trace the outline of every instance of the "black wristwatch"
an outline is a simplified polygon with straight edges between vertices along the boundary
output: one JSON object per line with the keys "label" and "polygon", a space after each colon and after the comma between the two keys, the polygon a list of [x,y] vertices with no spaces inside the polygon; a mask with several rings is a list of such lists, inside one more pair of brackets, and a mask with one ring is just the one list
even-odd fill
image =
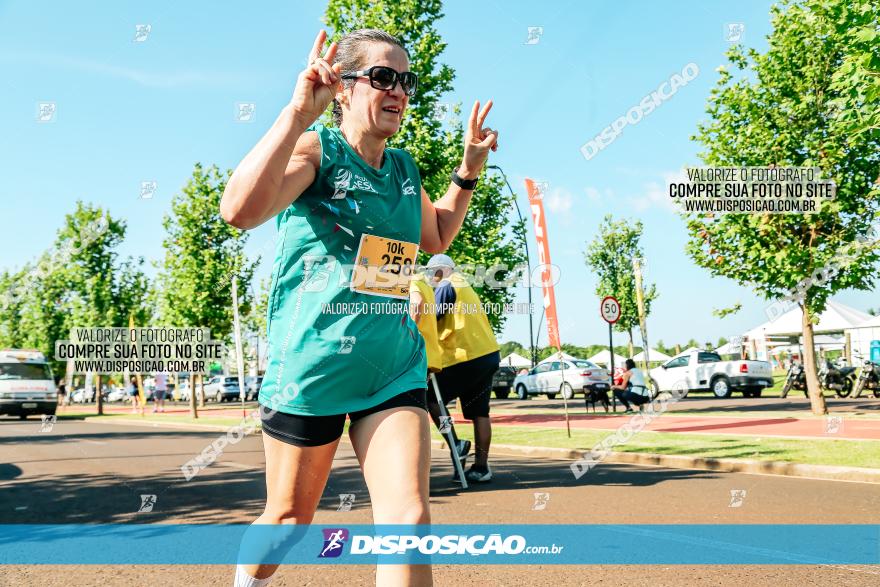
{"label": "black wristwatch", "polygon": [[467,180],[458,175],[456,168],[452,173],[451,177],[451,181],[458,186],[463,189],[468,190],[473,190],[476,186],[478,182],[478,178]]}

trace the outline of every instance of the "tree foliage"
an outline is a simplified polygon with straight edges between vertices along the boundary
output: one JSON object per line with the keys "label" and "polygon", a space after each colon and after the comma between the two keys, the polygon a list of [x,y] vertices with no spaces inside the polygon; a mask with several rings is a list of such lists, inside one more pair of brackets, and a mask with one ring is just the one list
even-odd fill
{"label": "tree foliage", "polygon": [[180,193],[172,198],[171,211],[163,220],[166,236],[163,242],[165,256],[158,275],[160,319],[167,326],[211,328],[211,338],[228,341],[232,330],[233,314],[231,296],[231,277],[237,274],[239,282],[240,312],[244,315],[250,313],[251,296],[249,286],[257,262],[248,262],[243,250],[249,235],[223,221],[219,211],[219,202],[230,173],[220,171],[215,165],[205,170],[196,163],[192,176]]}
{"label": "tree foliage", "polygon": [[[120,261],[116,249],[125,236],[126,222],[113,218],[105,209],[78,201],[74,211],[66,216],[53,244],[33,263],[28,264],[16,273],[5,272],[0,278],[0,285],[7,294],[0,306],[0,343],[4,346],[38,349],[48,357],[54,357],[54,341],[68,338],[72,327],[126,327],[131,314],[139,324],[149,321],[150,312],[148,283],[142,270],[143,258],[128,258]],[[66,364],[52,360],[53,372],[63,372]]]}
{"label": "tree foliage", "polygon": [[[639,325],[635,280],[633,269],[633,259],[644,257],[644,252],[640,244],[643,227],[642,222],[622,219],[615,221],[611,215],[606,215],[600,225],[599,232],[592,242],[588,243],[584,256],[586,263],[597,277],[596,294],[599,299],[609,295],[615,297],[620,304],[621,311],[619,320],[613,325],[616,330],[629,333],[632,340],[632,330]],[[643,283],[646,316],[650,314],[652,302],[657,298],[656,285]]]}
{"label": "tree foliage", "polygon": [[[711,166],[790,166],[819,167],[824,177],[836,182],[836,200],[823,202],[815,214],[740,214],[688,216],[690,238],[686,251],[698,265],[749,287],[768,300],[787,296],[834,262],[837,272],[805,289],[802,305],[805,311],[805,337],[813,338],[810,322],[823,311],[830,296],[838,291],[851,288],[865,290],[872,289],[878,255],[877,242],[868,238],[880,208],[880,191],[876,182],[880,160],[880,130],[872,122],[877,113],[876,86],[864,86],[868,68],[876,65],[878,47],[875,39],[880,6],[867,0],[787,0],[771,9],[773,27],[765,54],[736,45],[727,55],[733,73],[723,66],[719,69],[720,78],[707,103],[708,121],[700,124],[695,139],[703,145],[702,160]],[[825,411],[816,383],[813,351],[808,343],[806,360],[814,412]],[[862,126],[854,132],[858,120]]]}

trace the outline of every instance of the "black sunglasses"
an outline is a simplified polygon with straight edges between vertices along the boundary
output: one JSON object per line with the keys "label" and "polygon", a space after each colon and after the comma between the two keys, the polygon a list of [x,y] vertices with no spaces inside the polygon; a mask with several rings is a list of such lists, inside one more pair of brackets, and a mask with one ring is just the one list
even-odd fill
{"label": "black sunglasses", "polygon": [[392,68],[385,66],[373,66],[365,70],[346,72],[342,74],[342,79],[354,79],[365,76],[369,78],[372,87],[381,90],[392,90],[399,80],[402,89],[407,96],[414,96],[418,82],[418,75],[412,72],[398,72]]}

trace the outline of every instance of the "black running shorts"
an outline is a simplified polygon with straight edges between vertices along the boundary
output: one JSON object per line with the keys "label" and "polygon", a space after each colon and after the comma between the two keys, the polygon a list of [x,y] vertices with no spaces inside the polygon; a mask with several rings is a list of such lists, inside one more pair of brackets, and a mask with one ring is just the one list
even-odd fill
{"label": "black running shorts", "polygon": [[[312,416],[288,414],[271,410],[261,404],[260,408],[263,433],[285,443],[303,447],[311,447],[325,445],[335,441],[341,437],[344,429],[346,414],[323,416]],[[374,407],[348,414],[352,424],[365,416],[389,409],[408,406],[426,409],[426,389],[419,388],[399,394]]]}
{"label": "black running shorts", "polygon": [[[500,362],[500,352],[496,351],[481,357],[453,365],[444,369],[436,375],[444,405],[457,398],[461,399],[462,411],[465,419],[472,420],[476,417],[488,417],[493,376],[497,372]],[[431,401],[435,401],[432,394]]]}

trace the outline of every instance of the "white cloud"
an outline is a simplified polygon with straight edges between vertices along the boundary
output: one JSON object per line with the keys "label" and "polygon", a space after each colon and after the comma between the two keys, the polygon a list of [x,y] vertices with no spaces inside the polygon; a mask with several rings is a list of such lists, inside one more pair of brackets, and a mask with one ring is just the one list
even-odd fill
{"label": "white cloud", "polygon": [[71,69],[128,80],[146,87],[168,88],[192,85],[207,85],[211,86],[238,85],[250,79],[253,81],[253,76],[249,74],[186,70],[170,72],[150,72],[93,60],[56,54],[0,54],[0,61],[8,63],[29,63],[47,67],[57,67]]}
{"label": "white cloud", "polygon": [[600,191],[597,187],[589,186],[583,189],[587,198],[590,202],[598,202],[603,199],[613,199],[615,196],[615,192],[610,187]]}
{"label": "white cloud", "polygon": [[554,188],[549,196],[545,196],[544,201],[547,208],[552,212],[561,214],[567,212],[572,208],[573,200],[571,193],[566,188]]}
{"label": "white cloud", "polygon": [[661,209],[673,212],[677,212],[679,208],[673,204],[668,195],[668,186],[672,183],[683,182],[687,182],[687,176],[683,169],[667,171],[662,174],[663,179],[662,184],[657,181],[646,182],[642,188],[642,194],[631,199],[634,210],[641,212],[655,207]]}

